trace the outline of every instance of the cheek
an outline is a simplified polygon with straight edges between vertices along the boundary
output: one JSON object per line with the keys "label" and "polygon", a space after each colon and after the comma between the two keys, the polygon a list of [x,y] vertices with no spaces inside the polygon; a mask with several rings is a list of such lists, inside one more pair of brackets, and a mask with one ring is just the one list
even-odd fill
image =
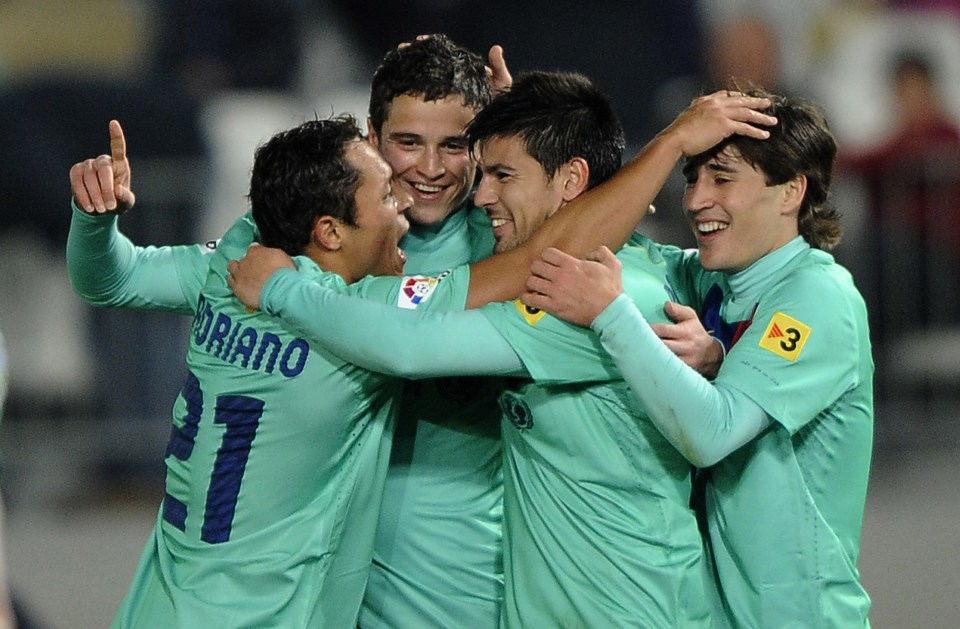
{"label": "cheek", "polygon": [[463,181],[468,185],[472,185],[474,176],[476,171],[475,166],[469,157],[450,157],[446,162],[446,169],[453,175],[455,179]]}
{"label": "cheek", "polygon": [[415,154],[397,149],[387,149],[382,155],[394,172],[395,176],[401,174],[410,168],[416,162]]}

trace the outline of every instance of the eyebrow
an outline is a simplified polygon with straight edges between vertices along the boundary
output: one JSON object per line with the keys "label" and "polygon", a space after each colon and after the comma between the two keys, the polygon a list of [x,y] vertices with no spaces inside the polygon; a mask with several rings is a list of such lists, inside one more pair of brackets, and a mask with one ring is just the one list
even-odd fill
{"label": "eyebrow", "polygon": [[484,173],[492,173],[500,171],[511,173],[517,172],[515,168],[514,168],[498,162],[499,163],[488,164],[481,164],[481,171]]}
{"label": "eyebrow", "polygon": [[[388,139],[395,140],[421,140],[424,138],[421,134],[410,132],[394,132],[387,135]],[[452,135],[441,138],[440,143],[459,142],[466,142],[468,137],[464,134],[460,135]]]}
{"label": "eyebrow", "polygon": [[388,135],[388,139],[394,140],[405,139],[420,139],[423,137],[419,134],[407,132],[393,132]]}
{"label": "eyebrow", "polygon": [[697,172],[700,168],[704,168],[711,172],[729,174],[735,174],[739,171],[735,167],[720,161],[715,157],[703,163],[695,166],[690,163],[685,164],[682,168],[681,172],[684,178],[689,181],[697,177]]}
{"label": "eyebrow", "polygon": [[713,160],[711,160],[704,164],[705,167],[710,170],[715,172],[730,173],[734,173],[738,171],[735,167]]}

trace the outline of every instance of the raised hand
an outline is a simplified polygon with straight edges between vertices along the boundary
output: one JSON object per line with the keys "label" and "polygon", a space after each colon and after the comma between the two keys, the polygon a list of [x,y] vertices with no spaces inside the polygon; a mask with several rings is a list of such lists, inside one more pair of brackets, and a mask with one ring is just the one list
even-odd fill
{"label": "raised hand", "polygon": [[526,291],[520,298],[529,306],[543,310],[572,323],[586,327],[623,291],[622,276],[622,264],[607,247],[603,246],[589,254],[584,261],[554,248],[545,249],[540,258],[531,265],[531,274],[526,283]]}
{"label": "raised hand", "polygon": [[493,45],[488,54],[488,64],[485,68],[486,74],[490,82],[492,90],[496,94],[508,90],[512,85],[513,81],[512,76],[505,62],[502,45]]}
{"label": "raised hand", "polygon": [[255,310],[260,309],[260,299],[262,291],[270,277],[277,271],[283,268],[296,268],[292,258],[280,249],[261,246],[255,243],[249,249],[245,257],[238,261],[234,260],[228,263],[228,283],[235,294],[246,307]]}
{"label": "raised hand", "polygon": [[674,302],[667,302],[665,308],[666,313],[674,323],[658,324],[651,324],[651,328],[680,359],[706,377],[711,379],[716,376],[724,357],[723,348],[719,341],[705,330],[694,309]]}
{"label": "raised hand", "polygon": [[131,188],[131,171],[126,152],[126,144],[122,128],[118,121],[112,119],[109,124],[110,144],[110,155],[102,154],[95,158],[88,159],[73,165],[70,170],[70,177],[72,193],[77,204],[83,211],[93,214],[123,213],[135,205],[135,196]]}

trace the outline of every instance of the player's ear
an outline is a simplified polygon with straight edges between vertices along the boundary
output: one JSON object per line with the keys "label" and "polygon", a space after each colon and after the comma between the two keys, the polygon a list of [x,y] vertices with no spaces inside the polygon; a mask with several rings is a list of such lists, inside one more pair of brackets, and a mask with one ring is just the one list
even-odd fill
{"label": "player's ear", "polygon": [[801,205],[805,195],[807,187],[807,180],[806,176],[802,174],[798,174],[792,179],[786,182],[783,189],[782,208],[783,212],[788,213],[798,211]]}
{"label": "player's ear", "polygon": [[379,137],[373,123],[372,118],[368,117],[367,120],[367,137],[369,142],[375,147],[379,147]]}
{"label": "player's ear", "polygon": [[318,218],[311,233],[311,238],[317,246],[326,251],[338,251],[342,246],[342,242],[345,226],[341,221],[329,215],[325,215]]}
{"label": "player's ear", "polygon": [[587,190],[589,179],[589,165],[585,159],[581,157],[575,157],[560,167],[560,174],[563,178],[563,198],[564,202],[570,202]]}

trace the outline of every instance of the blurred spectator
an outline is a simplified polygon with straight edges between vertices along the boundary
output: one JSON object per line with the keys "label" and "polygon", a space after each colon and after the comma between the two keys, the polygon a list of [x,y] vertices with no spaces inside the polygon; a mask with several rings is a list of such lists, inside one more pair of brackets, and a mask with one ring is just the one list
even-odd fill
{"label": "blurred spectator", "polygon": [[931,149],[960,147],[960,132],[956,122],[943,105],[932,66],[926,56],[917,52],[908,51],[900,54],[893,61],[890,76],[890,82],[895,108],[895,126],[890,137],[874,149],[857,155],[848,155],[844,162],[846,166],[872,176],[883,167],[923,153]]}
{"label": "blurred spectator", "polygon": [[907,50],[894,57],[888,77],[894,105],[894,124],[887,138],[870,150],[839,155],[838,173],[855,176],[863,183],[866,200],[866,241],[873,244],[868,250],[872,258],[866,261],[877,282],[873,295],[866,294],[874,319],[872,326],[877,340],[918,327],[960,323],[960,208],[960,128],[945,106],[939,90],[934,67],[925,54]]}
{"label": "blurred spectator", "polygon": [[960,256],[960,182],[953,182],[950,192],[952,201],[949,205],[956,210],[949,216],[929,217],[929,200],[926,194],[924,171],[940,160],[956,159],[960,152],[960,129],[955,119],[946,111],[939,93],[933,69],[926,57],[918,53],[904,52],[893,61],[890,78],[895,110],[895,125],[889,137],[873,149],[857,154],[842,155],[839,164],[841,170],[853,173],[863,178],[868,190],[870,208],[881,221],[888,217],[882,216],[882,208],[891,201],[883,195],[891,192],[889,185],[891,177],[903,177],[903,171],[916,171],[913,183],[907,195],[898,194],[898,200],[906,203],[896,208],[897,215],[902,218],[903,225],[922,239],[932,224],[939,224],[940,229],[930,235]]}

